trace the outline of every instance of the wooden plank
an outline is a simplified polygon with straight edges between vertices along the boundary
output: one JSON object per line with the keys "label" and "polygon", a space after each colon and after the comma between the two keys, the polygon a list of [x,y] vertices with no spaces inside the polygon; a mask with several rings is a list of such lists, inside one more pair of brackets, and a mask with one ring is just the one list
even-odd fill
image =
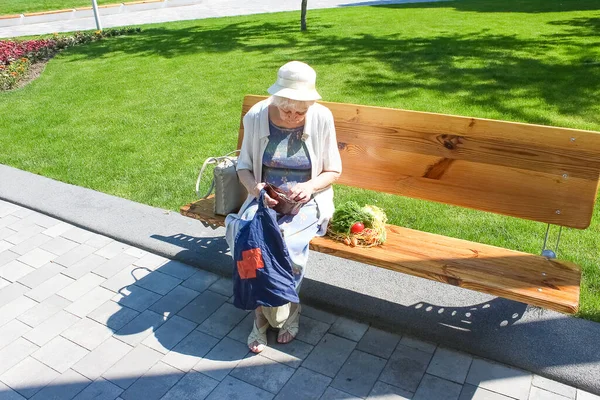
{"label": "wooden plank", "polygon": [[[543,257],[405,228],[388,225],[388,240],[383,246],[372,248],[353,248],[325,237],[318,237],[311,241],[311,249],[317,251],[368,264],[506,298],[566,313],[574,313],[578,310],[581,273],[577,266],[569,262],[547,259]],[[213,199],[206,199],[182,207],[182,214],[206,221],[217,226],[224,226],[224,217],[211,215]]]}
{"label": "wooden plank", "polygon": [[[488,211],[528,219],[582,229],[588,227],[592,217],[600,176],[600,134],[596,132],[492,120],[337,103],[322,102],[333,111],[344,169],[340,180],[341,184]],[[266,97],[246,95],[242,109],[243,115],[255,103]],[[241,125],[239,143],[244,133]]]}

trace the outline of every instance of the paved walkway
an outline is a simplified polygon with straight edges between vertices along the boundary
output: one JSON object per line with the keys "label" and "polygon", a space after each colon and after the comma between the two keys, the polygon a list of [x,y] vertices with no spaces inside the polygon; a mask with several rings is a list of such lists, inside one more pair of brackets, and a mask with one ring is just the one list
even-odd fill
{"label": "paved walkway", "polygon": [[[199,0],[199,4],[177,7],[164,8],[102,16],[102,24],[104,28],[174,21],[241,15],[287,11],[299,11],[300,0],[263,0],[259,1],[237,0]],[[74,31],[96,29],[95,21],[93,17],[92,17],[0,28],[0,38]],[[379,0],[375,1],[347,0],[309,0],[308,9],[334,8],[334,7],[366,5],[429,2],[437,0]],[[310,24],[310,14],[308,20]]]}
{"label": "paved walkway", "polygon": [[177,399],[377,399],[466,400],[471,399],[576,400],[600,400],[599,397],[527,372],[446,348],[405,335],[383,331],[372,326],[304,306],[298,339],[287,345],[273,345],[259,355],[249,354],[245,342],[252,323],[252,315],[232,307],[230,280],[113,240],[8,202],[0,201],[0,399]]}

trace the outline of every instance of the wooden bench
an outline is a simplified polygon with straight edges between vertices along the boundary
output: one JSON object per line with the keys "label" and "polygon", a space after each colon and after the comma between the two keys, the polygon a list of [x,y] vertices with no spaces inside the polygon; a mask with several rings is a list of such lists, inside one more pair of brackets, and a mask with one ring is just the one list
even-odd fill
{"label": "wooden bench", "polygon": [[[460,206],[573,228],[586,229],[591,221],[600,175],[600,133],[595,132],[526,124],[347,104],[322,102],[334,113],[338,143],[343,163],[343,172],[338,184]],[[396,226],[388,225],[388,241],[383,246],[374,248],[353,248],[325,237],[314,238],[310,249],[341,257],[566,313],[574,313],[578,310],[581,272],[579,267],[569,262]],[[181,207],[181,214],[215,225],[224,225],[224,218],[213,214],[213,202],[208,198]],[[256,103],[266,97],[245,96],[241,117]],[[244,132],[241,124],[238,141],[239,148]]]}

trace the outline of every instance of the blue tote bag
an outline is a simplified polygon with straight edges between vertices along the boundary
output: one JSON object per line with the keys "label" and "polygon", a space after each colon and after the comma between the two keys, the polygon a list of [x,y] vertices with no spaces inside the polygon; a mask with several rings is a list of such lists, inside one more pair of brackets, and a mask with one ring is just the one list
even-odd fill
{"label": "blue tote bag", "polygon": [[234,306],[246,310],[255,310],[258,306],[279,307],[289,302],[300,303],[296,292],[291,260],[278,225],[275,211],[264,205],[264,198],[265,190],[262,190],[258,201],[258,208],[253,218],[247,221],[243,221],[235,240],[233,278]]}

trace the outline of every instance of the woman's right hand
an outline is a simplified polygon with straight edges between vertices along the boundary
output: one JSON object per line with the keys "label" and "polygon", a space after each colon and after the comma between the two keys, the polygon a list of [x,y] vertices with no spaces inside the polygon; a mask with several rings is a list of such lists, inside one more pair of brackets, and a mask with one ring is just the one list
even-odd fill
{"label": "woman's right hand", "polygon": [[[253,189],[252,191],[252,195],[257,199],[260,195],[261,190],[267,185],[264,183],[258,183]],[[278,204],[278,201],[272,198],[266,193],[265,193],[264,197],[265,201],[265,205],[270,208],[271,208]]]}

